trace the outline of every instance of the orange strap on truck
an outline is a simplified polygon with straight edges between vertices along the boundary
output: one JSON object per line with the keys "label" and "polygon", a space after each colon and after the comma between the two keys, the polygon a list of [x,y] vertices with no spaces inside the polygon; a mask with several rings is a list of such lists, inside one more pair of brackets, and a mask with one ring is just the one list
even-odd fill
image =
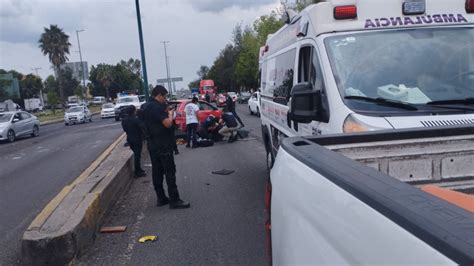
{"label": "orange strap on truck", "polygon": [[455,191],[444,188],[439,187],[432,185],[426,185],[421,187],[421,190],[433,195],[459,207],[471,212],[474,213],[474,196],[460,192]]}

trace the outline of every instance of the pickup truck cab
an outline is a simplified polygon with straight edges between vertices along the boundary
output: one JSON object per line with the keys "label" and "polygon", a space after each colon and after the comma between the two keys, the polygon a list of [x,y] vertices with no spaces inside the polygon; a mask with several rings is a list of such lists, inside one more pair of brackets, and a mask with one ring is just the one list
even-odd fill
{"label": "pickup truck cab", "polygon": [[260,101],[262,129],[268,152],[274,157],[282,139],[286,137],[359,132],[420,127],[433,127],[445,125],[474,125],[474,2],[470,0],[326,0],[309,6],[300,13],[288,16],[287,24],[274,34],[270,34],[260,54]]}

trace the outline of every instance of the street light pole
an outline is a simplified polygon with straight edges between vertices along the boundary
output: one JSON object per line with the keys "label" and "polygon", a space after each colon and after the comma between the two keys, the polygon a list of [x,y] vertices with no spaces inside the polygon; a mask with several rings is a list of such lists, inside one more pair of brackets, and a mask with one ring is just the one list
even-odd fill
{"label": "street light pole", "polygon": [[170,74],[168,62],[168,58],[167,53],[166,44],[170,42],[168,41],[162,41],[163,45],[164,45],[165,57],[166,70],[167,74],[168,88],[171,92],[171,96],[172,94],[172,89],[171,85]]}
{"label": "street light pole", "polygon": [[140,46],[142,63],[143,73],[143,87],[145,96],[148,100],[149,95],[149,91],[147,77],[146,64],[144,47],[141,20],[140,10],[139,5],[139,0],[135,0],[137,16],[137,20],[139,35]]}
{"label": "street light pole", "polygon": [[83,100],[86,101],[86,92],[85,94],[86,89],[85,76],[84,68],[82,58],[81,48],[80,45],[79,32],[83,32],[84,30],[82,29],[80,30],[76,30],[76,32],[78,44],[80,58],[81,70],[82,74],[83,88],[82,92],[83,94]]}

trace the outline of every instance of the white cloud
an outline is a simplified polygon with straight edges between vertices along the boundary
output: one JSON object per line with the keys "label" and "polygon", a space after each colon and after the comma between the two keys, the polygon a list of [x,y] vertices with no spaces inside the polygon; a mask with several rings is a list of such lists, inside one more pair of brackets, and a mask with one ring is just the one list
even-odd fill
{"label": "white cloud", "polygon": [[[44,28],[55,23],[70,36],[71,50],[70,61],[79,61],[76,33],[76,29],[85,29],[80,34],[81,47],[83,60],[88,61],[89,66],[101,63],[116,64],[120,59],[136,58],[140,59],[140,55],[135,5],[134,0],[29,0],[0,0],[0,68],[17,70],[24,73],[30,73],[32,67],[42,67],[39,73],[43,78],[52,73],[47,57],[42,55],[37,42]],[[166,75],[163,45],[161,41],[170,41],[166,49],[170,58],[171,72],[172,76],[180,76],[185,79],[177,87],[186,87],[188,83],[197,77],[196,72],[200,65],[211,65],[221,49],[231,41],[233,27],[240,23],[244,25],[252,23],[257,17],[268,13],[278,5],[278,0],[243,1],[177,0],[140,0],[147,63],[148,83],[156,84],[156,78],[162,78]],[[215,12],[202,12],[210,7],[212,2]]]}

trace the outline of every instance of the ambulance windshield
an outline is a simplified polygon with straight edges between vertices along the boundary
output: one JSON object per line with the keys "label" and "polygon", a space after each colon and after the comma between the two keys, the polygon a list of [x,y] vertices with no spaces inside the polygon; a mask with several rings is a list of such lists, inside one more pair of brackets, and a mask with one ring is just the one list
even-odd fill
{"label": "ambulance windshield", "polygon": [[[325,39],[325,44],[340,93],[349,102],[357,102],[357,99],[366,98],[379,98],[416,105],[425,105],[426,103],[450,100],[466,99],[474,97],[474,28],[470,27],[448,27],[450,28],[398,30],[381,32],[357,33],[331,36]],[[362,105],[370,106],[367,101]]]}

